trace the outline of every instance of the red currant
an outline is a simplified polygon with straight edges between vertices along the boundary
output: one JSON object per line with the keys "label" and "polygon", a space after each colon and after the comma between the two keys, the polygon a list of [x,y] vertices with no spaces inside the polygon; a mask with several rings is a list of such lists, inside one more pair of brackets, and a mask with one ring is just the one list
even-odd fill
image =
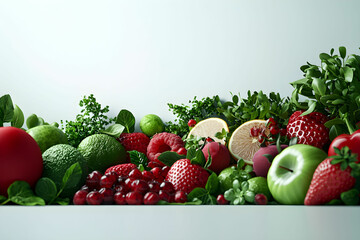
{"label": "red currant", "polygon": [[143,201],[145,205],[154,205],[161,200],[160,199],[160,198],[158,194],[153,192],[149,192],[145,194]]}
{"label": "red currant", "polygon": [[260,205],[266,205],[268,201],[266,196],[263,194],[256,194],[255,197],[255,204]]}
{"label": "red currant", "polygon": [[89,193],[88,193],[86,197],[86,200],[87,204],[92,205],[100,205],[103,201],[103,195],[101,194],[97,191],[93,191]]}
{"label": "red currant", "polygon": [[280,129],[276,126],[271,126],[270,129],[270,133],[273,135],[277,135],[279,133]]}
{"label": "red currant", "polygon": [[174,200],[177,203],[185,203],[187,200],[187,196],[185,192],[183,191],[178,191],[175,193]]}
{"label": "red currant", "polygon": [[96,189],[100,189],[100,180],[102,176],[102,174],[98,171],[94,171],[89,174],[88,175],[86,180],[86,184],[89,188],[91,190]]}
{"label": "red currant", "polygon": [[188,126],[190,127],[194,127],[195,126],[197,122],[193,119],[192,119],[188,121]]}
{"label": "red currant", "polygon": [[119,192],[123,194],[125,194],[129,192],[131,190],[125,185],[118,185],[116,186],[115,186],[114,190],[116,191],[114,192]]}
{"label": "red currant", "polygon": [[165,181],[160,184],[160,189],[164,191],[165,191],[170,194],[174,194],[175,193],[175,189],[172,183],[167,181]]}
{"label": "red currant", "polygon": [[125,205],[126,203],[126,196],[120,192],[116,192],[113,197],[115,204],[120,205]]}
{"label": "red currant", "polygon": [[144,179],[146,181],[150,181],[154,179],[154,176],[152,172],[150,171],[143,171],[142,174],[142,179]]}
{"label": "red currant", "polygon": [[126,200],[127,204],[132,205],[141,205],[143,200],[143,195],[139,192],[130,192],[126,194]]}
{"label": "red currant", "polygon": [[103,188],[111,188],[113,185],[117,180],[117,176],[113,175],[105,175],[101,177],[100,182],[100,187]]}
{"label": "red currant", "polygon": [[114,190],[110,188],[101,188],[99,191],[99,193],[103,195],[103,204],[104,204],[108,205],[113,204],[113,200]]}
{"label": "red currant", "polygon": [[130,189],[135,192],[138,192],[142,194],[147,193],[145,192],[149,191],[149,187],[147,183],[143,180],[136,179],[138,180],[134,180],[131,184],[131,185]]}
{"label": "red currant", "polygon": [[166,178],[167,174],[170,169],[170,167],[166,166],[164,166],[161,171],[161,176],[164,178]]}
{"label": "red currant", "polygon": [[136,169],[131,170],[128,177],[131,179],[140,179],[142,178],[142,174],[139,169],[135,168]]}
{"label": "red currant", "polygon": [[276,126],[277,124],[277,123],[274,118],[270,117],[272,118],[269,118],[267,121],[267,125],[266,123],[267,127],[271,128],[269,127],[273,126]]}
{"label": "red currant", "polygon": [[156,181],[152,181],[148,184],[149,186],[150,191],[157,193],[160,191],[160,184]]}
{"label": "red currant", "polygon": [[218,204],[221,205],[227,205],[229,203],[225,198],[223,194],[221,194],[217,196],[217,200],[216,198]]}
{"label": "red currant", "polygon": [[171,202],[172,199],[170,194],[165,191],[161,190],[159,192],[159,196],[161,200],[168,202]]}
{"label": "red currant", "polygon": [[85,205],[86,203],[86,197],[88,193],[88,192],[84,190],[80,190],[76,192],[73,198],[73,201],[74,205]]}
{"label": "red currant", "polygon": [[260,128],[256,127],[254,127],[250,129],[250,136],[253,137],[258,137],[259,136]]}

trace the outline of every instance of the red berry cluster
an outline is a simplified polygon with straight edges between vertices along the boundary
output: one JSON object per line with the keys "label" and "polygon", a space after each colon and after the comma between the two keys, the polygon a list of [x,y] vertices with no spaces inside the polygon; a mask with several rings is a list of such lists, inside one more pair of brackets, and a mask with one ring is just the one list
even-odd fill
{"label": "red berry cluster", "polygon": [[[264,128],[258,127],[254,127],[250,129],[250,136],[256,138],[258,138],[258,142],[261,144],[264,143],[267,145],[272,144],[275,142],[273,136],[275,136],[279,134],[282,136],[285,136],[286,134],[286,129],[279,128],[279,126],[277,122],[276,122],[274,118],[270,118],[267,120],[266,127]],[[267,130],[265,129],[269,129],[270,133],[270,135],[266,135],[265,131]]]}
{"label": "red berry cluster", "polygon": [[156,204],[161,200],[169,202],[183,203],[187,201],[187,196],[185,192],[181,191],[175,191],[173,184],[164,180],[170,168],[166,166],[162,168],[156,167],[148,171],[144,171],[142,172],[136,168],[130,171],[129,176],[120,176],[114,172],[108,172],[103,175],[99,171],[94,171],[87,176],[86,183],[80,190],[76,192],[73,198],[73,203],[76,205],[98,205],[103,204],[107,205],[112,204],[123,205],[127,204],[132,205],[139,205],[143,204],[148,205],[152,205]]}

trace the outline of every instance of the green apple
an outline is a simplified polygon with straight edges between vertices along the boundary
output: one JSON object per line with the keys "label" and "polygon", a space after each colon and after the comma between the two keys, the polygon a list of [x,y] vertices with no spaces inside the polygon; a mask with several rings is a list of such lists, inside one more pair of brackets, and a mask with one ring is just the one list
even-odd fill
{"label": "green apple", "polygon": [[322,150],[313,146],[301,144],[297,144],[284,149],[280,154],[275,157],[267,175],[268,186],[271,193],[276,201],[282,204],[304,204],[304,200],[312,179],[313,174],[316,168],[328,155]]}

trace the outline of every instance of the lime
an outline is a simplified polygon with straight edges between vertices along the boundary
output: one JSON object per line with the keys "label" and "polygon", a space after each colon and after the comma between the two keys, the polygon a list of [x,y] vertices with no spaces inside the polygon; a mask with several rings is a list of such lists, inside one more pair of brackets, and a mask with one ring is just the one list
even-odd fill
{"label": "lime", "polygon": [[140,128],[143,133],[150,137],[157,133],[159,133],[164,131],[165,126],[163,122],[160,117],[154,114],[148,114],[143,117],[140,122]]}
{"label": "lime", "polygon": [[90,171],[97,170],[103,172],[109,167],[113,166],[118,164],[125,163],[126,159],[126,153],[125,149],[120,142],[118,142],[115,138],[108,135],[102,134],[94,134],[82,140],[79,145],[78,149],[85,159],[88,165]]}
{"label": "lime", "polygon": [[268,201],[271,197],[271,194],[269,188],[268,189],[267,179],[263,177],[255,177],[248,180],[249,186],[249,190],[254,192],[256,196],[256,194],[261,193],[265,195],[268,199]]}
{"label": "lime", "polygon": [[236,167],[229,167],[223,170],[222,170],[218,176],[218,177],[220,184],[221,192],[224,192],[229,189],[232,188],[233,182],[235,180],[231,175],[237,171],[235,168]]}
{"label": "lime", "polygon": [[85,159],[77,149],[69,145],[65,144],[58,144],[47,149],[42,155],[43,159],[43,170],[42,177],[47,177],[53,180],[56,185],[58,190],[61,188],[62,180],[65,173],[68,168],[72,165],[77,162],[80,164],[82,171],[82,176],[80,181],[76,185],[66,189],[62,192],[61,196],[68,197],[72,198],[75,193],[85,182],[88,171],[87,165]]}
{"label": "lime", "polygon": [[59,129],[53,126],[49,125],[40,125],[42,126],[37,126],[27,130],[27,133],[31,135],[38,144],[43,154],[48,148],[49,148],[54,145],[59,144],[67,144],[68,142],[66,135]]}

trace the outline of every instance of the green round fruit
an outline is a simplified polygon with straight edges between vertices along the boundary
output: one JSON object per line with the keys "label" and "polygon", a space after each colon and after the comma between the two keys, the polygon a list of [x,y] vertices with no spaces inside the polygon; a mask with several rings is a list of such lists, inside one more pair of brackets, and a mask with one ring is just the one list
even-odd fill
{"label": "green round fruit", "polygon": [[86,179],[88,172],[88,168],[85,159],[77,149],[69,145],[65,144],[58,144],[47,149],[42,155],[43,159],[43,172],[42,177],[47,177],[54,181],[59,192],[62,184],[62,180],[65,173],[69,167],[77,162],[80,164],[82,171],[82,175],[80,181],[76,185],[69,188],[64,189],[60,196],[72,198],[76,191],[79,190],[84,183]]}
{"label": "green round fruit", "polygon": [[265,195],[266,196],[268,200],[270,200],[272,196],[271,195],[269,188],[268,189],[267,179],[263,177],[255,177],[248,180],[249,186],[249,190],[255,193],[255,195],[260,193]]}
{"label": "green round fruit", "polygon": [[85,159],[88,165],[90,171],[97,170],[103,172],[110,167],[118,164],[125,163],[126,159],[126,153],[125,149],[120,142],[119,142],[113,137],[103,134],[94,134],[82,140],[78,147],[78,149]]}
{"label": "green round fruit", "polygon": [[154,114],[148,114],[143,117],[140,122],[140,128],[143,133],[150,137],[157,133],[163,132],[165,128],[165,126],[163,122],[160,117]]}
{"label": "green round fruit", "polygon": [[27,130],[27,133],[31,135],[38,144],[43,154],[48,148],[49,148],[57,144],[68,144],[68,141],[66,135],[59,129],[53,126],[49,125],[40,125],[42,126],[37,126]]}
{"label": "green round fruit", "polygon": [[233,182],[235,179],[236,178],[232,177],[233,173],[237,172],[236,168],[234,167],[229,167],[223,170],[222,170],[218,176],[219,181],[220,185],[221,192],[224,192],[231,188],[232,188]]}

